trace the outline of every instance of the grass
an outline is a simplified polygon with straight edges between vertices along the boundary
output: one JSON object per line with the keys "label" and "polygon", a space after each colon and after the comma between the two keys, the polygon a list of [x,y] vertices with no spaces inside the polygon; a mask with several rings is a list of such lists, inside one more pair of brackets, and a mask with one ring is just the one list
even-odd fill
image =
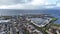
{"label": "grass", "polygon": [[53,22],[57,20],[59,18],[52,18],[52,20]]}
{"label": "grass", "polygon": [[29,32],[27,31],[24,32],[27,34],[29,34]]}
{"label": "grass", "polygon": [[60,27],[60,25],[58,24],[51,23],[53,24],[50,25]]}
{"label": "grass", "polygon": [[51,25],[54,26],[60,27],[60,25],[59,24],[55,24],[54,21],[58,20],[58,18],[52,18]]}

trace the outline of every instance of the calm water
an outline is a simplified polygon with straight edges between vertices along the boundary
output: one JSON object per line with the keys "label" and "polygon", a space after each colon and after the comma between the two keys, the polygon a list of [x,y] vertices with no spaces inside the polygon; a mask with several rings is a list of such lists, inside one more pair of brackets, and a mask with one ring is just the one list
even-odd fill
{"label": "calm water", "polygon": [[11,10],[13,9],[6,10],[8,9],[4,10],[0,9],[0,15],[14,15],[25,14],[43,14],[41,13],[46,14],[50,14],[55,17],[59,19],[54,23],[60,24],[60,10],[55,9],[43,10]]}

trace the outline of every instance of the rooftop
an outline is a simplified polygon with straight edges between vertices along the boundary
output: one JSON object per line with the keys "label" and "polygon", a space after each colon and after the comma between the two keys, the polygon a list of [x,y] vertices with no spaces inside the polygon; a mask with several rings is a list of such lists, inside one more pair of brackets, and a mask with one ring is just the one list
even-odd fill
{"label": "rooftop", "polygon": [[37,18],[30,18],[31,22],[36,25],[40,27],[42,27],[49,23],[50,21],[50,17],[49,19]]}
{"label": "rooftop", "polygon": [[0,20],[0,23],[9,22],[11,20]]}

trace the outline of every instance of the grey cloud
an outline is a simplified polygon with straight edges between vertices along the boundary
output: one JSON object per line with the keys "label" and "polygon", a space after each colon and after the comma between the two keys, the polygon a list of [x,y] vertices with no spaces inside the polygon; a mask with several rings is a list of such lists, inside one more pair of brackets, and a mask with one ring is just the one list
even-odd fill
{"label": "grey cloud", "polygon": [[17,1],[15,0],[0,0],[0,4],[4,5],[5,4],[13,4]]}
{"label": "grey cloud", "polygon": [[[43,0],[39,1],[41,0],[0,0],[0,9],[34,9],[47,8],[54,8],[56,5],[57,4],[55,0],[54,1],[50,0],[48,1],[46,0],[47,1]],[[60,3],[58,5],[60,8]],[[32,2],[31,3],[31,1],[32,1]],[[51,3],[51,1],[52,1],[52,2]],[[28,4],[28,2],[29,2],[29,3]],[[44,2],[45,2],[45,3],[44,4]],[[24,4],[25,3],[27,4]],[[40,3],[41,3],[41,4],[40,5]]]}
{"label": "grey cloud", "polygon": [[15,4],[22,3],[26,3],[31,1],[33,0],[0,0],[0,5],[9,4]]}

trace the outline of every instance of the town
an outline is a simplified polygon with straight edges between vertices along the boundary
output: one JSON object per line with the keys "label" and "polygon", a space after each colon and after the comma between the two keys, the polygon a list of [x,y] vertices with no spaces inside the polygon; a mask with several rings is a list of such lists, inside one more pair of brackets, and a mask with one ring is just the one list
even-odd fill
{"label": "town", "polygon": [[27,14],[23,15],[19,15],[15,16],[17,15],[13,16],[0,16],[0,34],[60,34],[60,25],[54,24],[54,22],[59,18],[56,18],[48,14],[40,14],[36,15],[32,14],[34,15],[30,14],[29,15]]}

